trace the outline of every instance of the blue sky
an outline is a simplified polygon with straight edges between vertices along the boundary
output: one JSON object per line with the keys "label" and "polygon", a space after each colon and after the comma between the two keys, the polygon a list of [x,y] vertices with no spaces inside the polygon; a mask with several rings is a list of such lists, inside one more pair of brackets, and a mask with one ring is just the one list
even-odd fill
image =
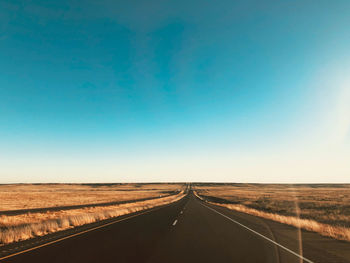
{"label": "blue sky", "polygon": [[172,181],[295,182],[349,182],[350,168],[347,163],[349,154],[350,99],[349,90],[350,3],[345,1],[89,1],[1,1],[0,6],[0,159],[0,183],[15,182],[66,182]]}

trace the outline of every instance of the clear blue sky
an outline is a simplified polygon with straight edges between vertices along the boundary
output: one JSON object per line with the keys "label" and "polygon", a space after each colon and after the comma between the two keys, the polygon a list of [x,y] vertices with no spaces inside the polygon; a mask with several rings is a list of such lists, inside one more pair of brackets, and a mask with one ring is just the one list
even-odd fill
{"label": "clear blue sky", "polygon": [[350,29],[350,1],[196,1],[18,1],[13,0],[0,2],[0,183],[15,182],[105,182],[132,181],[200,181],[307,182],[350,181],[349,155],[350,97],[349,93]]}

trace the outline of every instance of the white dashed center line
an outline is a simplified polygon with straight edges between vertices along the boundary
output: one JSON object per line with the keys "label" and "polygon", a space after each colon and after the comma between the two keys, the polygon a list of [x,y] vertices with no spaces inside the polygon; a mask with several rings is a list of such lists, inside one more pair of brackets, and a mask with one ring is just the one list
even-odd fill
{"label": "white dashed center line", "polygon": [[176,219],[173,223],[173,226],[175,226],[177,222],[177,221]]}

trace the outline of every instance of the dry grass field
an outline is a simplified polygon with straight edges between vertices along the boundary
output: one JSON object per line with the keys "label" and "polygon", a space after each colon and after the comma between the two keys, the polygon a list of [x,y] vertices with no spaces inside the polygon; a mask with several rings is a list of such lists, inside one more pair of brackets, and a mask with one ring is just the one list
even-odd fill
{"label": "dry grass field", "polygon": [[155,197],[166,194],[166,192],[173,191],[183,188],[183,185],[179,184],[15,184],[11,185],[0,185],[0,211],[24,209],[41,208],[61,206],[78,205],[109,202],[131,200]]}
{"label": "dry grass field", "polygon": [[317,232],[323,235],[343,240],[350,241],[350,184],[334,185],[299,185],[265,184],[197,184],[195,188],[198,194],[207,200],[234,210],[251,214],[298,227]]}
{"label": "dry grass field", "polygon": [[[115,184],[111,185],[49,184],[41,184],[37,185],[0,185],[0,192],[1,207],[0,212],[0,245],[6,244],[35,237],[78,226],[147,209],[177,201],[184,196],[185,184]],[[40,208],[68,206],[69,205],[83,205],[83,207],[71,209],[62,209],[55,211],[42,211],[36,212],[22,211],[18,214],[12,215],[1,214],[1,211]],[[124,201],[129,199],[131,202],[115,205],[84,207],[84,205],[119,201]],[[156,197],[159,198],[142,201],[132,201],[138,199],[151,198]],[[169,195],[168,194],[181,189],[181,193]]]}
{"label": "dry grass field", "polygon": [[33,237],[40,236],[66,229],[107,219],[139,211],[174,202],[180,199],[185,195],[182,191],[180,194],[149,200],[102,207],[83,208],[56,212],[52,212],[29,214],[10,216],[3,216],[0,219],[0,223],[3,227],[0,230],[0,245],[19,241],[29,239]]}

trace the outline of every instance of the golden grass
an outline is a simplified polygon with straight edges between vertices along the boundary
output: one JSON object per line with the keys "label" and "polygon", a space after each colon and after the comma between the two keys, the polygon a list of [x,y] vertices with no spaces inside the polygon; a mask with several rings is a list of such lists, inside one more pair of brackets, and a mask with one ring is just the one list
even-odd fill
{"label": "golden grass", "polygon": [[184,195],[183,191],[176,195],[155,199],[124,204],[101,207],[93,207],[76,209],[56,212],[52,212],[29,214],[10,216],[2,216],[1,219],[2,229],[0,232],[0,244],[6,244],[32,238],[37,236],[41,236],[58,231],[95,222],[135,212],[171,203],[181,199]]}
{"label": "golden grass", "polygon": [[12,185],[0,185],[0,211],[49,207],[76,205],[81,205],[95,203],[100,203],[138,199],[156,197],[160,195],[166,195],[162,192],[170,191],[174,191],[178,189],[182,189],[184,185],[178,184],[126,184],[104,185],[60,184],[40,184],[36,185],[30,184],[14,184]]}
{"label": "golden grass", "polygon": [[[279,222],[319,233],[323,235],[342,240],[350,241],[350,185],[281,185],[235,184],[227,184],[219,185],[210,184],[206,185],[197,185],[196,189],[199,195],[211,201],[216,204],[238,211],[273,220]],[[225,203],[209,197],[214,197],[229,201]]]}
{"label": "golden grass", "polygon": [[278,222],[294,226],[300,228],[319,233],[324,236],[326,236],[341,240],[350,241],[350,229],[345,227],[333,226],[317,222],[314,220],[298,218],[299,217],[287,216],[280,215],[278,214],[265,212],[250,208],[243,205],[226,204],[222,204],[211,202],[216,205],[222,206],[233,210],[272,220]]}

